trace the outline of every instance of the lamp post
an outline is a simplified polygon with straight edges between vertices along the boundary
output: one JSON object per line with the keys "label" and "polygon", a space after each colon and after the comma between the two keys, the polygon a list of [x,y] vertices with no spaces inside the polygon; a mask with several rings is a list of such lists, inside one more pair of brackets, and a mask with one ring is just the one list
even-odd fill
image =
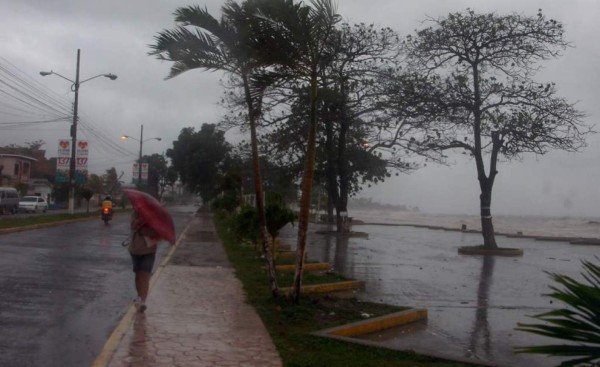
{"label": "lamp post", "polygon": [[159,137],[150,138],[145,140],[143,138],[143,123],[141,126],[139,141],[138,139],[128,135],[123,135],[120,137],[124,140],[128,139],[132,139],[139,142],[140,146],[139,148],[138,171],[138,189],[140,189],[142,185],[142,155],[143,143],[150,140],[154,140],[161,141],[161,138]]}
{"label": "lamp post", "polygon": [[90,80],[103,76],[113,80],[117,79],[117,76],[113,74],[100,74],[81,81],[79,80],[80,70],[80,49],[78,49],[77,53],[76,74],[75,81],[53,71],[46,72],[41,70],[40,75],[45,76],[51,75],[53,74],[72,83],[71,89],[75,93],[74,97],[73,112],[73,122],[71,126],[70,135],[72,137],[71,150],[71,154],[69,170],[69,187],[68,210],[70,214],[74,213],[75,182],[76,160],[77,129],[78,117],[78,100],[79,88],[81,84]]}

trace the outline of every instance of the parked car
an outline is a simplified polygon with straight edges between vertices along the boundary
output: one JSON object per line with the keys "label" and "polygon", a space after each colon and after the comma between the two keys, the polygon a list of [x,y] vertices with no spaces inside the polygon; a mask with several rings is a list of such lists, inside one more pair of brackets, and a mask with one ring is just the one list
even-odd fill
{"label": "parked car", "polygon": [[0,187],[0,214],[11,213],[15,214],[18,210],[19,204],[19,197],[18,193],[16,189],[11,187]]}
{"label": "parked car", "polygon": [[45,199],[41,197],[37,196],[25,196],[20,199],[19,204],[19,210],[27,212],[31,211],[35,213],[36,212],[41,211],[45,213],[47,211],[48,205]]}

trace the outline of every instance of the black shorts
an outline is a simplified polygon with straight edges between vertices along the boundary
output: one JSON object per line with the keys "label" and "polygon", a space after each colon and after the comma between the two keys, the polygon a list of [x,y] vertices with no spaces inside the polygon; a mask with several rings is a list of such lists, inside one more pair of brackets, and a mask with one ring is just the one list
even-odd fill
{"label": "black shorts", "polygon": [[151,273],[155,260],[155,252],[150,254],[138,255],[130,254],[132,259],[133,267],[133,272],[138,273],[136,272],[145,271]]}

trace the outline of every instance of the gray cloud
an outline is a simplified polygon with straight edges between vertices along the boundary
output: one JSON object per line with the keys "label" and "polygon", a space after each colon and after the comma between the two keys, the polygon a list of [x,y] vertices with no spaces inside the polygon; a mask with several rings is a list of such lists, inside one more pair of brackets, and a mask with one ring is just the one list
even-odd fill
{"label": "gray cloud", "polygon": [[[109,72],[119,75],[115,82],[102,78],[83,84],[80,91],[80,109],[82,120],[100,130],[131,153],[127,155],[113,153],[92,135],[81,131],[92,143],[91,170],[99,174],[114,165],[130,178],[131,164],[136,158],[138,148],[134,141],[123,142],[118,139],[121,134],[137,135],[143,123],[145,137],[161,136],[164,140],[148,142],[144,147],[144,154],[163,153],[183,128],[218,121],[220,112],[216,104],[221,94],[218,73],[191,71],[172,80],[165,81],[170,65],[147,56],[148,46],[159,31],[174,26],[172,12],[179,6],[194,4],[205,5],[216,16],[223,1],[105,0],[10,0],[4,1],[0,15],[0,42],[3,46],[2,57],[10,61],[31,78],[69,102],[72,98],[67,82],[53,76],[42,78],[38,71],[50,69],[74,79],[77,48],[82,50],[81,70],[82,78]],[[565,51],[561,59],[547,63],[538,76],[540,80],[555,81],[561,94],[573,101],[579,101],[578,107],[587,113],[591,124],[600,113],[600,82],[596,64],[600,54],[600,47],[596,39],[599,29],[600,3],[592,0],[560,1],[535,1],[475,0],[465,1],[427,0],[413,1],[381,0],[340,0],[337,8],[346,20],[389,26],[404,36],[419,27],[427,15],[435,17],[470,7],[477,11],[517,12],[534,15],[540,7],[547,16],[556,18],[565,24],[566,36],[576,46]],[[553,153],[541,158],[525,157],[522,162],[502,163],[495,189],[492,209],[496,213],[511,213],[597,216],[600,202],[598,164],[600,160],[600,139],[593,135],[586,150],[577,154]],[[473,162],[458,159],[457,164],[449,167],[431,165],[409,176],[401,175],[363,193],[379,201],[417,205],[426,211],[477,214],[479,194]],[[0,145],[44,139],[50,154],[56,151],[58,139],[68,136],[68,122],[33,129],[0,131]]]}

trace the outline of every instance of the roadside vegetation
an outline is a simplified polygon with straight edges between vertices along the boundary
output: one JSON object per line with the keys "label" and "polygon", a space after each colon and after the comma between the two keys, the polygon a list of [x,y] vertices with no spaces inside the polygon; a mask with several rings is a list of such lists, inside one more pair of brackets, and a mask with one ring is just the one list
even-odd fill
{"label": "roadside vegetation", "polygon": [[[334,367],[361,366],[365,367],[398,366],[416,366],[455,367],[476,365],[441,360],[411,353],[347,343],[310,334],[319,330],[365,319],[365,316],[374,317],[403,310],[402,307],[361,301],[352,296],[339,298],[328,294],[318,295],[304,294],[298,303],[284,296],[273,298],[269,284],[264,281],[265,276],[264,261],[256,247],[252,242],[240,240],[235,233],[234,216],[228,214],[224,211],[219,211],[215,216],[215,224],[230,261],[235,269],[237,278],[243,283],[248,302],[256,309],[268,330],[281,356],[284,366],[311,367],[325,366]],[[340,275],[332,273],[305,273],[303,284],[315,284],[343,280]],[[292,286],[293,274],[277,273],[277,282],[282,287]]]}

